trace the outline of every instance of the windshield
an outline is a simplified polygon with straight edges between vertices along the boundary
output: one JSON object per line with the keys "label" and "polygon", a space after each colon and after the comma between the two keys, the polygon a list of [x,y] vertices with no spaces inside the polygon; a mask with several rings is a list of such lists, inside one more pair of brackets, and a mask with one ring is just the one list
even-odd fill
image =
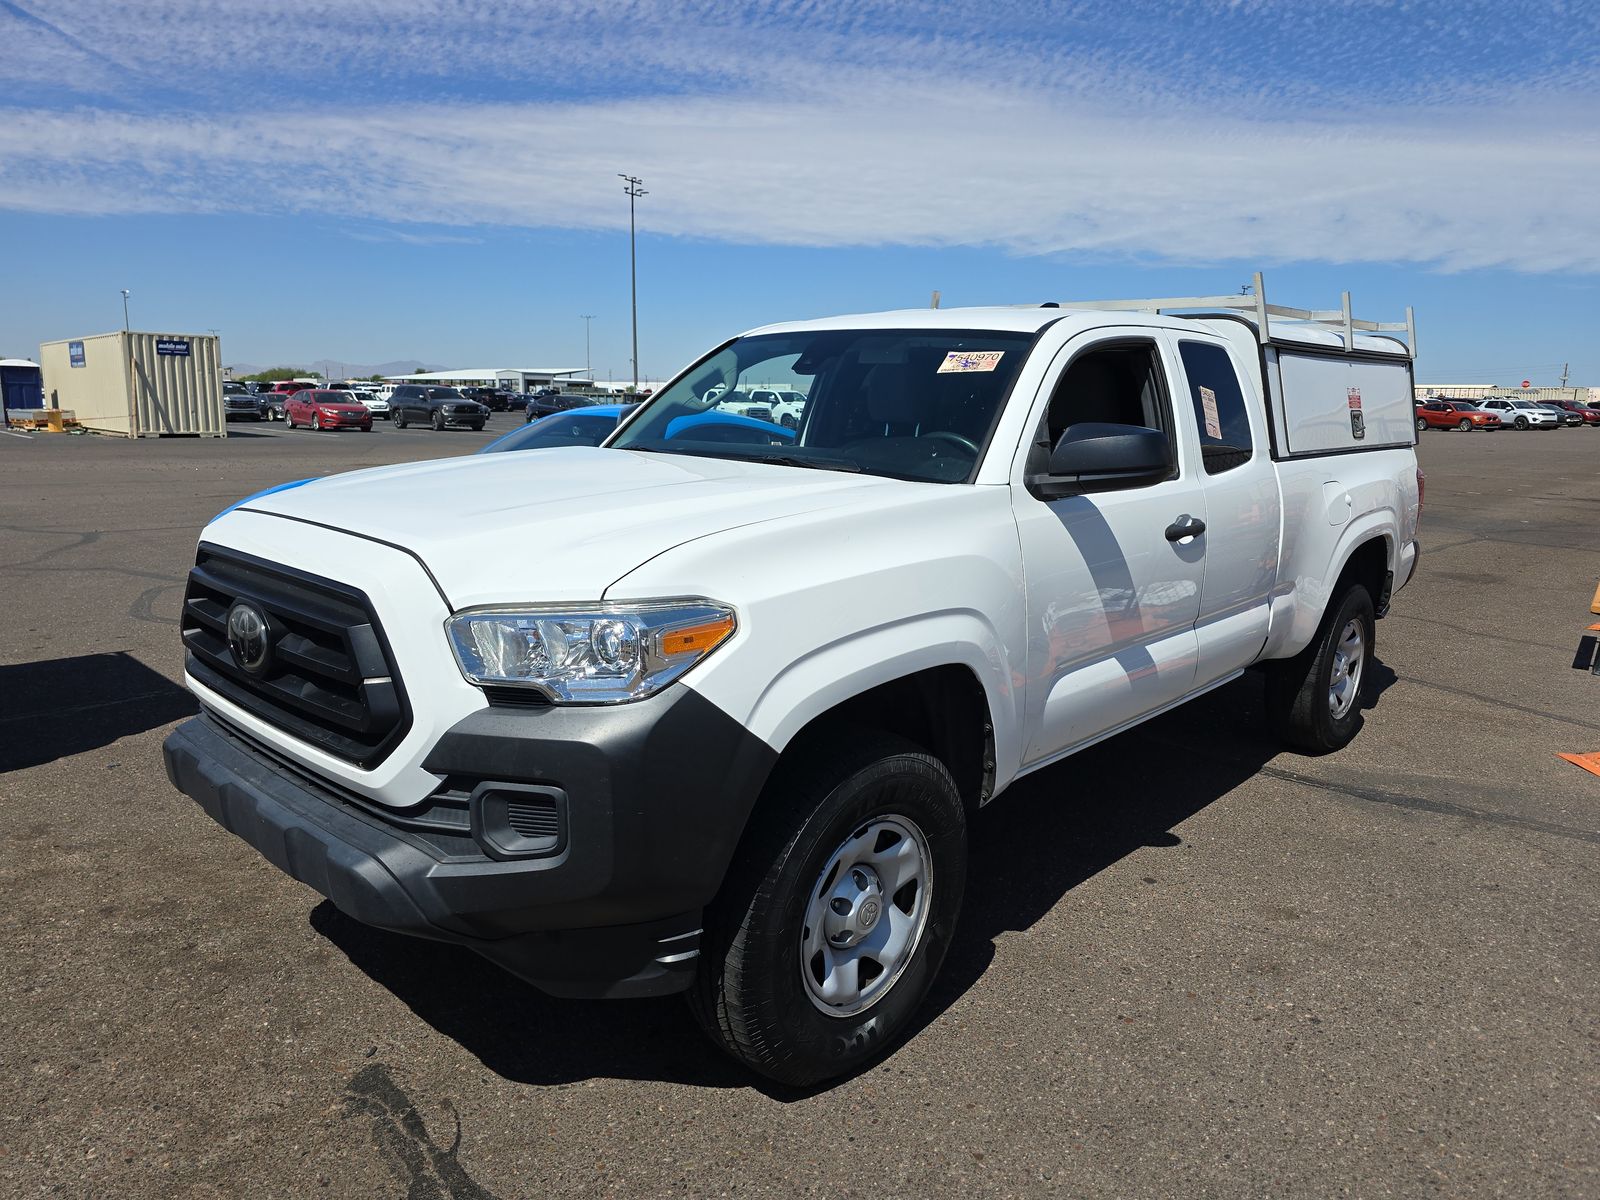
{"label": "windshield", "polygon": [[[656,397],[608,444],[615,448],[763,461],[941,483],[967,482],[972,477],[1005,399],[1036,336],[1032,333],[965,330],[814,330],[741,338],[702,360]],[[805,410],[792,430],[758,418],[771,414],[749,411],[756,395],[803,393]]]}

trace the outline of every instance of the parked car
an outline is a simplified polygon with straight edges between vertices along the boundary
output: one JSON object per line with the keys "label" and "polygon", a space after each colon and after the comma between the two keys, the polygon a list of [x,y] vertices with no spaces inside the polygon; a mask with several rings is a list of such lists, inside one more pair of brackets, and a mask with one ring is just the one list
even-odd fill
{"label": "parked car", "polygon": [[1585,422],[1583,415],[1579,412],[1569,410],[1563,403],[1556,401],[1548,401],[1546,402],[1537,402],[1539,406],[1557,415],[1563,427],[1573,427],[1582,426]]}
{"label": "parked car", "polygon": [[251,393],[238,384],[225,385],[222,398],[225,420],[247,419],[259,422],[263,417],[262,397]]}
{"label": "parked car", "polygon": [[449,427],[466,427],[480,431],[490,417],[489,410],[481,404],[465,397],[456,388],[432,385],[400,385],[390,397],[391,418],[396,427],[403,429],[413,422],[431,425],[436,431]]}
{"label": "parked car", "polygon": [[566,446],[596,446],[614,431],[622,418],[634,409],[635,405],[598,405],[554,414],[525,424],[484,447],[479,453],[495,453]]}
{"label": "parked car", "polygon": [[1454,429],[1465,431],[1476,429],[1485,430],[1498,430],[1501,426],[1501,420],[1498,414],[1477,407],[1471,403],[1463,401],[1431,401],[1415,408],[1416,428],[1421,431],[1430,428]]}
{"label": "parked car", "polygon": [[575,393],[569,393],[553,391],[542,391],[531,394],[525,411],[525,420],[531,422],[545,416],[604,403],[602,398]]}
{"label": "parked car", "polygon": [[389,419],[391,415],[391,407],[389,401],[374,390],[353,390],[352,395],[357,402],[361,404],[376,418]]}
{"label": "parked car", "polygon": [[1507,425],[1519,430],[1535,429],[1555,429],[1561,427],[1561,419],[1552,411],[1530,401],[1503,397],[1491,397],[1478,402],[1480,407],[1499,416],[1503,425]]}
{"label": "parked car", "polygon": [[349,392],[340,390],[303,389],[287,397],[285,408],[289,428],[303,425],[313,430],[356,429],[372,431],[373,414]]}
{"label": "parked car", "polygon": [[[186,679],[201,708],[164,742],[167,776],[211,817],[358,921],[466,946],[550,992],[575,999],[684,993],[707,1036],[749,1068],[796,1087],[860,1070],[912,1031],[954,938],[965,887],[988,898],[1018,886],[1001,854],[968,880],[968,817],[1027,775],[1262,667],[1261,709],[1284,744],[1317,755],[1338,750],[1394,708],[1368,709],[1375,630],[1415,571],[1423,487],[1406,407],[1413,357],[1399,340],[1357,334],[1351,354],[1331,330],[1157,314],[1168,301],[1143,300],[1144,312],[1026,307],[926,310],[769,325],[715,347],[642,406],[601,446],[460,457],[342,474],[259,498],[204,527],[180,615]],[[765,379],[789,363],[813,377],[800,434],[706,407],[709,386]],[[571,1038],[557,1009],[519,1038]],[[1113,809],[1125,800],[1114,788],[1081,800]],[[1017,1039],[1049,1014],[1013,1018]]]}
{"label": "parked car", "polygon": [[501,412],[512,410],[515,396],[507,390],[485,387],[460,388],[461,394],[483,405],[492,411]]}

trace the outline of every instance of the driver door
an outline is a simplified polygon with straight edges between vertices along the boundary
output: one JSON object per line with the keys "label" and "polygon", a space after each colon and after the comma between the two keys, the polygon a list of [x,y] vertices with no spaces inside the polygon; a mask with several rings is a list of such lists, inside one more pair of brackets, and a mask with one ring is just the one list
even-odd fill
{"label": "driver door", "polygon": [[1205,555],[1204,534],[1172,539],[1168,530],[1188,518],[1205,519],[1205,499],[1196,464],[1197,454],[1173,415],[1166,348],[1144,330],[1100,330],[1067,343],[1047,374],[1029,454],[1035,471],[1066,427],[1081,421],[1141,425],[1163,430],[1172,444],[1175,465],[1169,478],[1140,486],[1042,500],[1019,485],[1012,489],[1025,573],[1028,637],[1025,766],[1048,760],[1184,697],[1195,687],[1198,656],[1197,633]]}

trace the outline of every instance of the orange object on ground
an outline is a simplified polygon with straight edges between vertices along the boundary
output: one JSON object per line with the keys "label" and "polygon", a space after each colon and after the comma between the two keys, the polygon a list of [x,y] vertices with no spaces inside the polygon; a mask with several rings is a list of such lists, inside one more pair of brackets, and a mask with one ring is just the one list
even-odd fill
{"label": "orange object on ground", "polygon": [[1600,777],[1600,752],[1582,753],[1574,753],[1558,752],[1558,757],[1594,774]]}

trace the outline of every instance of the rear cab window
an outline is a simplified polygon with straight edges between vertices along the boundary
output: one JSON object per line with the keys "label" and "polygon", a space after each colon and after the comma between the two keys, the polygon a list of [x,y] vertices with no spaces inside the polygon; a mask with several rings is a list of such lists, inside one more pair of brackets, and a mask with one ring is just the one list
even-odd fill
{"label": "rear cab window", "polygon": [[1253,457],[1254,446],[1247,409],[1237,372],[1227,351],[1216,344],[1179,340],[1179,353],[1189,389],[1205,472],[1209,475],[1216,475],[1243,465]]}

